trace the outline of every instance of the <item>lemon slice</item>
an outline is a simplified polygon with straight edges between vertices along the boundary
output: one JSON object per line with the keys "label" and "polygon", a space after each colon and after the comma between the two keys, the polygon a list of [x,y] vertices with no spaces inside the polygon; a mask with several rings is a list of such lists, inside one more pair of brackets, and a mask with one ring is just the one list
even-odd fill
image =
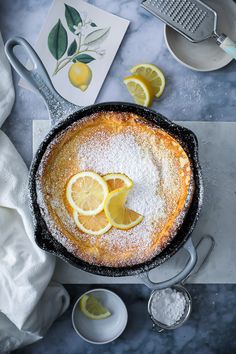
{"label": "lemon slice", "polygon": [[133,182],[129,177],[124,174],[120,173],[111,173],[103,176],[103,177],[107,184],[110,192],[117,189],[125,187],[132,188],[133,186]]}
{"label": "lemon slice", "polygon": [[88,172],[81,172],[71,177],[67,185],[66,190],[66,196],[68,201],[72,208],[82,215],[96,215],[102,211],[104,207],[104,203],[109,191],[107,184],[101,176],[94,172],[86,171]]}
{"label": "lemon slice", "polygon": [[125,205],[130,188],[124,187],[113,191],[109,193],[106,199],[104,209],[106,215],[110,223],[115,227],[119,229],[127,230],[139,224],[143,220],[143,216],[132,210],[126,207]]}
{"label": "lemon slice", "polygon": [[131,68],[130,72],[133,74],[138,75],[142,77],[148,81],[151,85],[154,91],[155,97],[157,97],[157,98],[161,96],[164,90],[165,86],[165,78],[162,72],[159,68],[152,64],[139,64]]}
{"label": "lemon slice", "polygon": [[154,96],[154,92],[150,83],[145,79],[141,76],[137,75],[131,75],[133,76],[126,77],[123,81],[127,88],[129,92],[133,97],[136,103],[146,107],[151,105]]}
{"label": "lemon slice", "polygon": [[112,226],[109,222],[104,212],[105,211],[103,211],[96,215],[80,215],[75,209],[73,213],[74,220],[78,228],[83,232],[90,235],[94,235],[97,236],[102,235],[109,231]]}
{"label": "lemon slice", "polygon": [[83,314],[88,318],[94,320],[99,320],[104,319],[110,316],[112,316],[111,315],[110,311],[103,306],[93,295],[88,295],[84,294],[80,300],[80,309]]}

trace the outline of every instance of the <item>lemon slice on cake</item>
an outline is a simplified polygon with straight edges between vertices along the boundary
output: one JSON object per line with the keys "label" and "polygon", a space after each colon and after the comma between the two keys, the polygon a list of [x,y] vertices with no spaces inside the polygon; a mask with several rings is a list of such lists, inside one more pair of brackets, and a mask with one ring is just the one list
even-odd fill
{"label": "lemon slice on cake", "polygon": [[146,107],[151,105],[152,102],[154,97],[154,93],[153,89],[151,85],[146,79],[141,76],[137,75],[132,75],[123,79],[123,81],[126,86],[129,92],[133,97],[133,98],[136,103]]}
{"label": "lemon slice on cake", "polygon": [[93,295],[90,295],[84,294],[80,300],[80,309],[83,314],[88,318],[94,320],[99,320],[107,318],[111,316],[111,312],[102,305]]}
{"label": "lemon slice on cake", "polygon": [[125,188],[120,188],[113,191],[109,193],[105,201],[104,210],[107,218],[112,225],[113,226],[119,229],[127,230],[132,228],[137,225],[143,220],[143,216],[132,210],[126,207],[125,205],[130,188],[123,187]]}
{"label": "lemon slice on cake", "polygon": [[111,173],[103,176],[103,177],[107,184],[110,192],[117,189],[125,187],[132,188],[133,186],[133,182],[129,177],[122,173]]}
{"label": "lemon slice on cake", "polygon": [[108,220],[104,212],[105,211],[103,211],[96,215],[81,215],[75,210],[74,209],[73,216],[74,220],[78,228],[83,232],[87,234],[92,235],[99,236],[104,234],[110,230],[112,226]]}
{"label": "lemon slice on cake", "polygon": [[149,82],[152,87],[154,91],[154,94],[157,98],[161,96],[164,90],[165,86],[165,78],[163,72],[156,66],[152,64],[138,64],[133,67],[130,70],[131,73],[142,77]]}
{"label": "lemon slice on cake", "polygon": [[79,214],[84,215],[96,215],[100,213],[103,209],[105,200],[109,192],[107,183],[100,175],[94,172],[87,171],[85,172],[81,172],[71,177],[67,185],[66,190],[66,196],[69,203],[72,208],[76,210]]}

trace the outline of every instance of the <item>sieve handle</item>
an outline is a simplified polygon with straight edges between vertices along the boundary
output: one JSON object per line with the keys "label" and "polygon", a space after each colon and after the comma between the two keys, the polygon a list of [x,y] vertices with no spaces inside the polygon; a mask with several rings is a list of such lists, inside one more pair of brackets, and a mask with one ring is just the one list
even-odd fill
{"label": "sieve handle", "polygon": [[236,43],[228,37],[224,35],[221,35],[217,40],[218,43],[221,49],[225,51],[228,55],[235,59],[236,59]]}
{"label": "sieve handle", "polygon": [[[24,39],[20,37],[15,37],[8,40],[5,45],[5,51],[8,59],[11,64],[16,71],[31,87],[35,91],[39,93],[42,97],[48,109],[52,125],[54,125],[60,121],[64,117],[78,110],[81,108],[69,102],[59,95],[56,91],[53,86],[50,78],[41,60],[37,54],[28,42]],[[21,62],[18,58],[14,51],[15,46],[19,46],[23,49],[27,56],[27,59],[31,61],[33,65],[33,69],[31,70],[27,69]]]}
{"label": "sieve handle", "polygon": [[197,253],[191,238],[189,238],[183,247],[187,250],[190,256],[188,261],[184,269],[179,272],[178,274],[171,278],[167,280],[157,283],[154,282],[150,280],[149,276],[149,272],[142,273],[137,276],[141,278],[141,279],[144,284],[149,288],[153,290],[160,290],[165,288],[170,287],[176,284],[181,283],[184,279],[188,277],[191,272],[196,264],[197,260]]}
{"label": "sieve handle", "polygon": [[159,333],[161,333],[165,330],[164,329],[159,327],[158,325],[153,323],[152,327],[152,331]]}

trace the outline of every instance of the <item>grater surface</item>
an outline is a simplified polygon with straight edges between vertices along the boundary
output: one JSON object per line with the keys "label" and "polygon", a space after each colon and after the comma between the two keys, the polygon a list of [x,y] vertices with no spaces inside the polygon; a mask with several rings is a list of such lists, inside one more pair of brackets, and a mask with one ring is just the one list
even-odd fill
{"label": "grater surface", "polygon": [[151,13],[176,30],[193,42],[199,42],[213,36],[212,35],[216,32],[217,15],[215,11],[200,1],[196,0],[142,0],[141,6]]}

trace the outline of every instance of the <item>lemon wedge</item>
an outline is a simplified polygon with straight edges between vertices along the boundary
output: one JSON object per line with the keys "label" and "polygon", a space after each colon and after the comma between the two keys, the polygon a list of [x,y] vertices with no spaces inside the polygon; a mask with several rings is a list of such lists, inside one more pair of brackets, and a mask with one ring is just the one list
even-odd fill
{"label": "lemon wedge", "polygon": [[108,220],[104,212],[105,211],[103,211],[96,215],[80,215],[75,209],[73,212],[73,217],[76,224],[79,229],[83,232],[89,235],[93,235],[98,236],[102,235],[109,231],[112,226]]}
{"label": "lemon wedge", "polygon": [[142,77],[149,82],[152,87],[154,91],[154,94],[157,98],[161,96],[164,90],[165,86],[165,78],[163,72],[156,66],[152,64],[137,64],[137,65],[131,68],[130,71],[132,74],[141,76]]}
{"label": "lemon wedge", "polygon": [[133,186],[133,182],[129,177],[124,174],[120,173],[111,173],[103,176],[103,177],[107,184],[110,192],[117,189],[125,187],[132,188]]}
{"label": "lemon wedge", "polygon": [[143,216],[125,206],[128,194],[131,188],[124,187],[115,190],[109,193],[105,201],[104,210],[107,218],[111,224],[113,226],[119,229],[127,230],[132,228],[137,225],[143,220]]}
{"label": "lemon wedge", "polygon": [[88,318],[94,320],[99,320],[104,319],[110,316],[111,316],[111,312],[102,305],[93,295],[90,295],[84,294],[80,300],[80,309],[83,314]]}
{"label": "lemon wedge", "polygon": [[151,105],[152,102],[154,97],[154,93],[153,89],[151,85],[146,79],[139,75],[132,75],[123,79],[123,81],[126,86],[129,92],[132,96],[134,100],[136,103],[146,107]]}
{"label": "lemon wedge", "polygon": [[107,184],[105,180],[101,176],[94,172],[86,171],[88,172],[81,172],[71,177],[67,185],[66,190],[66,196],[69,203],[72,208],[76,210],[79,214],[84,215],[96,215],[100,213],[103,209],[105,200],[109,192]]}

